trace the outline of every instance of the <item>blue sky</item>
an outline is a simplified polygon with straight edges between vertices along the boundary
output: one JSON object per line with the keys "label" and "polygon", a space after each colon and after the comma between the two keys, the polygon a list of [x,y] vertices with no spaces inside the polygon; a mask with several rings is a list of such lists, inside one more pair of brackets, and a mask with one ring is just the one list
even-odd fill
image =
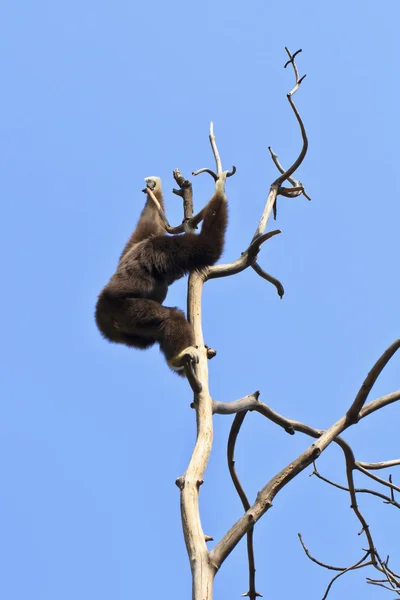
{"label": "blue sky", "polygon": [[[255,0],[244,3],[128,2],[4,2],[0,10],[2,215],[2,343],[0,531],[0,596],[6,600],[128,599],[138,597],[189,598],[190,573],[181,532],[176,478],[185,470],[194,440],[195,426],[188,385],[170,373],[157,349],[141,352],[106,344],[94,327],[93,310],[98,292],[107,281],[142,207],[144,176],[161,175],[170,223],[181,222],[181,204],[170,192],[174,167],[185,173],[213,163],[207,140],[209,120],[213,119],[224,166],[237,165],[237,174],[227,184],[231,218],[223,261],[235,260],[251,239],[275,172],[267,148],[270,144],[286,166],[297,156],[301,139],[284,95],[293,85],[292,73],[284,70],[285,48],[304,48],[297,64],[308,75],[296,99],[310,139],[309,155],[298,173],[313,201],[281,199],[277,224],[284,232],[264,246],[259,263],[283,282],[287,293],[281,302],[273,288],[250,271],[230,279],[210,281],[204,290],[204,330],[207,343],[219,351],[210,365],[210,389],[215,399],[230,401],[260,388],[261,399],[286,416],[325,428],[345,412],[372,363],[399,334],[398,236],[400,215],[397,175],[399,156],[398,4],[361,1],[267,3]],[[313,554],[332,564],[354,564],[365,546],[347,496],[303,474],[282,491],[256,531],[257,589],[267,597],[283,597],[320,598],[330,575],[306,560],[296,537],[299,530]],[[274,474],[310,443],[299,434],[291,438],[256,414],[246,419],[237,449],[237,466],[250,498]],[[201,494],[202,521],[206,532],[217,540],[242,513],[226,469],[226,442],[232,417],[216,417],[214,450]],[[399,406],[391,406],[345,434],[361,461],[385,460],[399,457]],[[398,513],[375,498],[361,497],[360,502],[382,555],[390,554],[393,568],[399,570]],[[231,555],[216,579],[215,599],[235,598],[248,589],[244,542]],[[364,571],[338,581],[331,598],[378,598],[386,592],[364,584]],[[319,461],[321,472],[344,484],[343,457],[331,447]],[[398,356],[379,379],[372,398],[399,388]],[[194,182],[196,208],[201,208],[212,192],[212,183],[205,175]],[[185,307],[186,282],[180,281],[170,290],[167,305]]]}

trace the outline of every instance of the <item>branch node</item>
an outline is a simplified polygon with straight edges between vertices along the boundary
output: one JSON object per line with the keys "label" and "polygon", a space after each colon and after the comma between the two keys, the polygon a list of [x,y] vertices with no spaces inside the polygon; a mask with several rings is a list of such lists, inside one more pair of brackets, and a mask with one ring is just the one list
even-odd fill
{"label": "branch node", "polygon": [[206,349],[207,359],[210,360],[216,356],[217,355],[217,351],[216,350],[211,348],[207,346],[205,346]]}
{"label": "branch node", "polygon": [[184,488],[185,483],[184,480],[184,476],[179,476],[175,481],[176,486],[182,491]]}

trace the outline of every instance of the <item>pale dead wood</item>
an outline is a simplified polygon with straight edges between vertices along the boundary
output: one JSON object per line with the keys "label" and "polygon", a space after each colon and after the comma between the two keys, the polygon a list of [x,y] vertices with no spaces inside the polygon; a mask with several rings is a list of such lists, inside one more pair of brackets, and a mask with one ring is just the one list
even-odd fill
{"label": "pale dead wood", "polygon": [[[199,491],[212,448],[213,432],[212,416],[213,412],[213,403],[209,392],[208,379],[208,367],[207,362],[209,349],[205,346],[202,331],[202,289],[206,276],[204,271],[193,271],[190,275],[188,285],[188,320],[193,325],[196,347],[201,350],[199,363],[194,366],[195,376],[200,384],[200,389],[194,396],[194,406],[196,413],[197,433],[195,446],[188,466],[184,475],[180,478],[181,484],[181,511],[184,536],[192,573],[192,594],[193,600],[211,600],[213,580],[216,570],[209,558],[209,554],[206,546],[206,539],[210,537],[205,535],[202,529],[199,508]],[[210,128],[210,140],[217,168],[217,177],[215,181],[215,189],[225,196],[225,181],[232,173],[222,170],[222,165],[219,156],[212,124]]]}
{"label": "pale dead wood", "polygon": [[[247,534],[249,567],[249,590],[245,595],[254,600],[259,594],[255,591],[253,533],[255,524],[270,508],[275,497],[289,482],[311,464],[334,442],[342,449],[346,465],[347,487],[337,485],[318,474],[319,478],[348,493],[351,500],[351,508],[361,527],[361,533],[365,536],[368,546],[363,557],[349,567],[332,567],[312,557],[300,537],[306,556],[321,566],[339,571],[329,584],[324,599],[337,578],[351,571],[371,566],[385,576],[383,580],[370,580],[369,583],[388,585],[394,590],[400,588],[399,576],[388,567],[388,559],[382,560],[375,546],[368,524],[357,503],[357,493],[370,493],[399,508],[393,493],[400,491],[390,476],[388,481],[374,475],[370,471],[400,464],[397,460],[381,463],[364,463],[356,461],[352,448],[341,436],[344,431],[372,413],[400,399],[400,390],[366,403],[371,389],[385,366],[400,347],[400,339],[395,341],[382,355],[371,369],[346,413],[328,428],[324,430],[284,417],[259,400],[258,392],[233,402],[213,401],[209,392],[207,358],[210,352],[204,344],[201,321],[201,300],[203,283],[210,279],[236,274],[250,266],[262,277],[275,285],[278,291],[284,292],[280,282],[266,273],[256,262],[261,245],[280,231],[276,230],[265,233],[271,213],[275,211],[277,196],[294,197],[304,193],[304,187],[292,176],[305,158],[309,146],[303,122],[292,98],[304,78],[299,76],[295,58],[298,52],[292,55],[286,48],[289,58],[285,66],[291,65],[295,75],[295,86],[286,96],[299,125],[303,143],[299,155],[286,172],[271,152],[280,175],[271,185],[265,205],[255,233],[248,247],[237,260],[225,265],[218,265],[190,273],[188,287],[188,318],[194,329],[195,343],[200,351],[199,363],[192,366],[194,397],[193,407],[196,411],[197,433],[195,446],[186,472],[177,481],[181,494],[181,510],[184,535],[191,566],[193,585],[192,600],[212,600],[213,579],[223,562],[242,538]],[[270,479],[258,493],[255,501],[251,505],[241,485],[234,466],[235,447],[240,428],[248,411],[258,412],[290,434],[300,432],[313,438],[313,443],[294,460]],[[228,443],[228,463],[235,487],[241,499],[245,512],[208,553],[206,542],[213,538],[203,532],[199,509],[199,491],[210,455],[213,436],[212,414],[236,414]],[[176,193],[186,201],[184,231],[191,231],[201,221],[205,208],[193,218],[193,200],[190,182],[182,177],[178,169],[173,174],[180,188]],[[226,179],[235,173],[235,167],[230,171],[223,171],[212,122],[209,138],[217,170],[202,168],[192,174],[208,173],[214,180],[216,189],[224,195]],[[362,488],[356,488],[354,484],[354,471],[358,471],[390,489],[390,496]],[[282,187],[287,180],[293,188]]]}

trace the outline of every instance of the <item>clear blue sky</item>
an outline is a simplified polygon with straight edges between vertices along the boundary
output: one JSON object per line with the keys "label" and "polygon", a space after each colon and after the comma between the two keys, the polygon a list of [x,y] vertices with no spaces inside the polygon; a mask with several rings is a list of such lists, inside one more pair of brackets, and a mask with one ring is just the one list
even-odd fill
{"label": "clear blue sky", "polygon": [[[156,174],[163,178],[169,221],[181,222],[180,200],[170,194],[174,167],[185,173],[213,163],[207,140],[209,120],[213,119],[224,165],[237,165],[237,175],[228,182],[230,221],[224,260],[235,260],[250,241],[275,172],[266,149],[270,144],[287,166],[301,148],[298,130],[284,95],[293,85],[292,73],[284,70],[285,46],[304,49],[297,64],[308,76],[296,98],[310,138],[310,152],[299,174],[313,200],[280,200],[278,225],[284,233],[264,246],[259,263],[283,281],[287,293],[281,302],[273,288],[250,271],[233,278],[208,282],[204,296],[204,328],[207,343],[219,351],[210,365],[210,387],[215,399],[229,401],[260,388],[262,399],[284,415],[324,428],[345,412],[373,361],[400,333],[399,239],[400,205],[397,173],[399,161],[399,91],[398,32],[400,5],[367,0],[327,2],[184,2],[4,2],[0,10],[1,83],[2,319],[0,542],[0,596],[6,600],[125,600],[136,598],[184,599],[190,597],[190,573],[180,527],[178,491],[173,482],[186,469],[196,430],[188,385],[170,373],[157,349],[141,352],[106,344],[94,327],[93,310],[98,292],[107,281],[143,205],[143,177]],[[346,495],[304,474],[284,490],[256,531],[257,588],[268,598],[320,598],[330,575],[308,561],[298,545],[297,530],[320,560],[343,565],[357,561],[365,544]],[[275,473],[310,443],[299,434],[291,438],[256,414],[248,416],[237,450],[237,465],[250,497]],[[214,452],[200,496],[204,531],[217,540],[242,512],[227,474],[225,452],[231,417],[216,417]],[[384,460],[399,457],[399,404],[362,423],[346,435],[361,461]],[[398,512],[374,498],[359,498],[382,555],[390,554],[393,568],[400,566]],[[215,599],[237,598],[248,589],[244,542],[228,560],[217,577]],[[352,573],[337,584],[331,598],[378,598],[386,593],[363,583],[366,572]],[[319,462],[322,472],[344,483],[343,457],[332,447]],[[399,358],[394,359],[375,388],[373,397],[399,388]],[[197,208],[211,195],[212,183],[205,175],[194,182]],[[185,281],[170,289],[168,305],[186,306]]]}

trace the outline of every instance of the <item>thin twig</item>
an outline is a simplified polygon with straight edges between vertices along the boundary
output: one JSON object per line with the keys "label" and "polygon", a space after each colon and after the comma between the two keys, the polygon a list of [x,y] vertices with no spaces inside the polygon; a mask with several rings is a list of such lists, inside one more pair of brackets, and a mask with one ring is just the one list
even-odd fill
{"label": "thin twig", "polygon": [[363,532],[367,538],[370,555],[375,567],[376,565],[376,550],[369,527],[358,505],[354,482],[353,472],[356,467],[356,463],[353,451],[349,444],[340,437],[338,436],[335,441],[341,448],[344,454],[346,465],[346,474],[348,483],[349,493],[351,500],[351,507],[355,514],[361,525],[361,532]]}
{"label": "thin twig", "polygon": [[393,592],[394,591],[396,592],[399,597],[400,595],[400,590],[394,590],[393,587],[386,585],[376,580],[370,579],[371,578],[366,578],[367,583],[369,584],[378,586]]}
{"label": "thin twig", "polygon": [[362,473],[368,477],[381,484],[382,485],[389,487],[391,490],[395,491],[400,492],[400,487],[397,486],[393,484],[389,481],[387,481],[371,473],[366,469],[364,468],[356,461],[355,464],[355,468]]}
{"label": "thin twig", "polygon": [[322,599],[322,600],[326,600],[326,599],[333,584],[338,578],[347,573],[354,570],[368,566],[369,566],[373,563],[370,561],[363,563],[363,562],[369,554],[369,552],[367,552],[367,554],[361,559],[358,562],[351,566],[334,576],[328,586]]}
{"label": "thin twig", "polygon": [[254,262],[251,266],[258,275],[268,281],[273,285],[274,285],[280,298],[282,299],[284,294],[284,288],[280,281],[276,278],[272,276],[268,273],[263,270],[257,262]]}
{"label": "thin twig", "polygon": [[[355,493],[363,493],[373,495],[382,499],[385,503],[394,505],[396,508],[400,508],[400,504],[396,502],[394,498],[390,498],[382,493],[366,488],[355,488]],[[336,483],[321,475],[316,466],[316,464],[314,461],[314,472],[310,475],[315,475],[319,479],[332,486],[343,491],[350,492],[349,488]],[[393,493],[393,490],[390,491]]]}
{"label": "thin twig", "polygon": [[[235,460],[234,456],[236,441],[242,424],[247,413],[247,411],[242,411],[244,412],[237,413],[231,427],[228,441],[227,452],[228,467],[235,488],[239,496],[245,511],[249,511],[250,504],[238,477],[235,466]],[[247,546],[249,577],[249,591],[241,596],[250,598],[250,600],[254,600],[262,595],[255,590],[255,572],[256,572],[254,556],[254,548],[253,539],[254,529],[252,526],[247,533]]]}
{"label": "thin twig", "polygon": [[322,562],[317,559],[311,555],[303,540],[301,533],[297,533],[301,544],[305,553],[310,560],[320,566],[329,570],[340,571],[345,571],[347,567],[336,567]]}

